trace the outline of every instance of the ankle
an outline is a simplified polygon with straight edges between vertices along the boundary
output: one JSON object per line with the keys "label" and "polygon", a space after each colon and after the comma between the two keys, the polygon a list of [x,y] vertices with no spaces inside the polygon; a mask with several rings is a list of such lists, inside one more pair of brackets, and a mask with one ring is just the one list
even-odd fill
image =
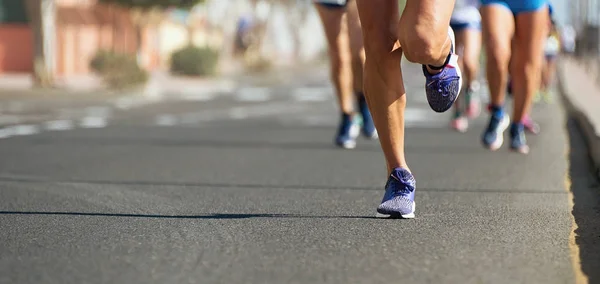
{"label": "ankle", "polygon": [[504,110],[502,105],[499,105],[489,104],[488,107],[489,112],[495,117],[497,118],[501,118],[504,114]]}
{"label": "ankle", "polygon": [[453,53],[449,53],[445,59],[443,64],[441,66],[427,65],[428,72],[435,74],[441,72],[448,64],[451,58],[452,54]]}

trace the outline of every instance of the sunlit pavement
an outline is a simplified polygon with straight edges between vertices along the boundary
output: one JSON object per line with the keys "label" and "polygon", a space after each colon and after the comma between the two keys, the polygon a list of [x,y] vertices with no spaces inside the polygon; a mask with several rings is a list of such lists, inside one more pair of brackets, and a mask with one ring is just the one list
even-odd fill
{"label": "sunlit pavement", "polygon": [[[75,109],[82,112],[61,118],[54,113],[30,123],[13,123],[0,141],[0,283],[536,283],[574,283],[584,272],[592,282],[598,279],[598,246],[593,245],[600,219],[588,209],[597,205],[597,186],[587,175],[583,148],[576,129],[568,122],[559,103],[536,105],[533,116],[543,128],[540,136],[528,136],[533,151],[528,157],[509,152],[506,146],[494,154],[483,149],[478,139],[486,122],[485,112],[464,135],[447,129],[449,114],[437,114],[429,110],[424,96],[419,66],[408,65],[405,77],[408,86],[407,135],[406,150],[410,166],[417,179],[417,218],[413,220],[383,220],[374,218],[386,178],[385,165],[377,142],[361,139],[354,151],[335,149],[332,143],[338,115],[324,69],[305,78],[262,86],[242,85],[224,93],[186,93],[129,108],[114,102]],[[571,170],[576,215],[572,218],[568,177],[570,159],[575,165]],[[573,265],[573,256],[581,260],[581,266]],[[571,233],[577,221],[577,237]],[[569,137],[575,140],[570,153]]]}

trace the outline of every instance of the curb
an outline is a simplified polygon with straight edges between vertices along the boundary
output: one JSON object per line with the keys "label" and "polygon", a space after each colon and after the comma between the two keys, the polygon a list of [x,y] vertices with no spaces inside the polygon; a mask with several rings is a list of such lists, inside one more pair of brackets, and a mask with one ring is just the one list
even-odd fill
{"label": "curb", "polygon": [[600,137],[596,136],[595,127],[586,114],[586,113],[579,108],[573,103],[571,98],[572,94],[567,90],[563,81],[565,80],[563,72],[559,67],[558,72],[558,89],[565,107],[570,117],[574,118],[583,133],[584,137],[592,164],[592,169],[596,178],[600,180]]}

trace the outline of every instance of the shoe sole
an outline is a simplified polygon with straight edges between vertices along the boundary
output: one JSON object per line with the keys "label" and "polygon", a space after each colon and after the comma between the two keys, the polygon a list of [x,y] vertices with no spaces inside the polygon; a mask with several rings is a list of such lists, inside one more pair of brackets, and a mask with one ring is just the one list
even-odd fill
{"label": "shoe sole", "polygon": [[463,80],[462,71],[459,66],[458,61],[458,56],[456,53],[456,45],[455,34],[453,30],[449,26],[449,33],[452,45],[453,53],[450,60],[452,63],[457,72],[457,74],[459,78],[459,84],[458,89],[459,91],[453,103],[451,104],[453,105],[459,97],[462,89],[463,84]]}
{"label": "shoe sole", "polygon": [[451,126],[451,128],[457,132],[461,133],[465,133],[469,130],[465,128],[458,128]]}
{"label": "shoe sole", "polygon": [[346,149],[352,149],[356,148],[356,142],[354,141],[347,141],[347,142],[340,144],[338,144],[341,148]]}
{"label": "shoe sole", "polygon": [[341,148],[348,149],[352,149],[356,148],[356,138],[359,136],[360,132],[360,127],[358,124],[354,124],[351,128],[349,132],[349,134],[351,138],[352,139],[343,143],[337,143]]}
{"label": "shoe sole", "polygon": [[465,123],[465,127],[457,127],[451,123],[453,122],[451,120],[450,127],[450,128],[460,133],[466,133],[468,130],[468,123],[469,122]]}
{"label": "shoe sole", "polygon": [[385,219],[411,219],[415,218],[415,214],[416,204],[413,200],[412,207],[413,209],[411,213],[405,214],[401,214],[396,212],[390,213],[388,212],[382,213],[378,211],[375,216],[376,218]]}
{"label": "shoe sole", "polygon": [[500,149],[503,144],[504,140],[504,133],[510,124],[510,119],[505,116],[502,121],[497,131],[496,136],[497,134],[497,139],[493,143],[488,146],[488,149],[492,151],[496,151]]}
{"label": "shoe sole", "polygon": [[511,147],[510,150],[510,151],[525,155],[529,153],[530,151],[530,150],[529,146],[526,145],[518,148]]}
{"label": "shoe sole", "polygon": [[379,138],[378,133],[376,130],[373,134],[369,135],[365,133],[364,132],[364,136],[368,139],[373,140],[377,140]]}

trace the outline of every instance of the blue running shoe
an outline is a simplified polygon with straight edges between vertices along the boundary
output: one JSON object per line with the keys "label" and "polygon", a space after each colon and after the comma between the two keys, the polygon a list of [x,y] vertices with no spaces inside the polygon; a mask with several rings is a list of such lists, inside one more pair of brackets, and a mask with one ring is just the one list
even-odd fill
{"label": "blue running shoe", "polygon": [[458,65],[458,57],[455,53],[455,40],[454,33],[450,27],[448,33],[451,39],[451,47],[450,54],[444,67],[440,73],[434,75],[430,74],[425,65],[422,66],[424,74],[426,78],[426,93],[428,102],[431,108],[436,112],[444,112],[451,108],[453,104],[459,96],[462,86],[462,78],[461,71]]}
{"label": "blue running shoe", "polygon": [[403,168],[395,168],[392,172],[385,186],[385,193],[382,202],[377,209],[377,217],[382,218],[402,218],[409,219],[415,217],[415,201],[414,203],[415,196],[416,182],[412,174],[407,170]]}
{"label": "blue running shoe", "polygon": [[510,123],[510,119],[507,114],[502,111],[498,113],[492,113],[488,126],[485,130],[482,137],[482,142],[485,147],[493,151],[498,150],[502,146],[503,142],[503,133],[508,127]]}
{"label": "blue running shoe", "polygon": [[371,114],[366,101],[366,98],[362,94],[358,96],[358,102],[359,108],[362,118],[363,125],[362,126],[362,131],[364,136],[370,139],[378,139],[378,134],[375,127]]}
{"label": "blue running shoe", "polygon": [[342,116],[337,135],[335,140],[335,144],[345,149],[352,149],[356,147],[356,139],[360,131],[360,127],[358,122],[353,115],[343,113]]}
{"label": "blue running shoe", "polygon": [[529,148],[527,144],[525,133],[525,125],[522,123],[512,123],[510,130],[510,138],[511,140],[510,149],[516,152],[524,154],[529,154]]}

